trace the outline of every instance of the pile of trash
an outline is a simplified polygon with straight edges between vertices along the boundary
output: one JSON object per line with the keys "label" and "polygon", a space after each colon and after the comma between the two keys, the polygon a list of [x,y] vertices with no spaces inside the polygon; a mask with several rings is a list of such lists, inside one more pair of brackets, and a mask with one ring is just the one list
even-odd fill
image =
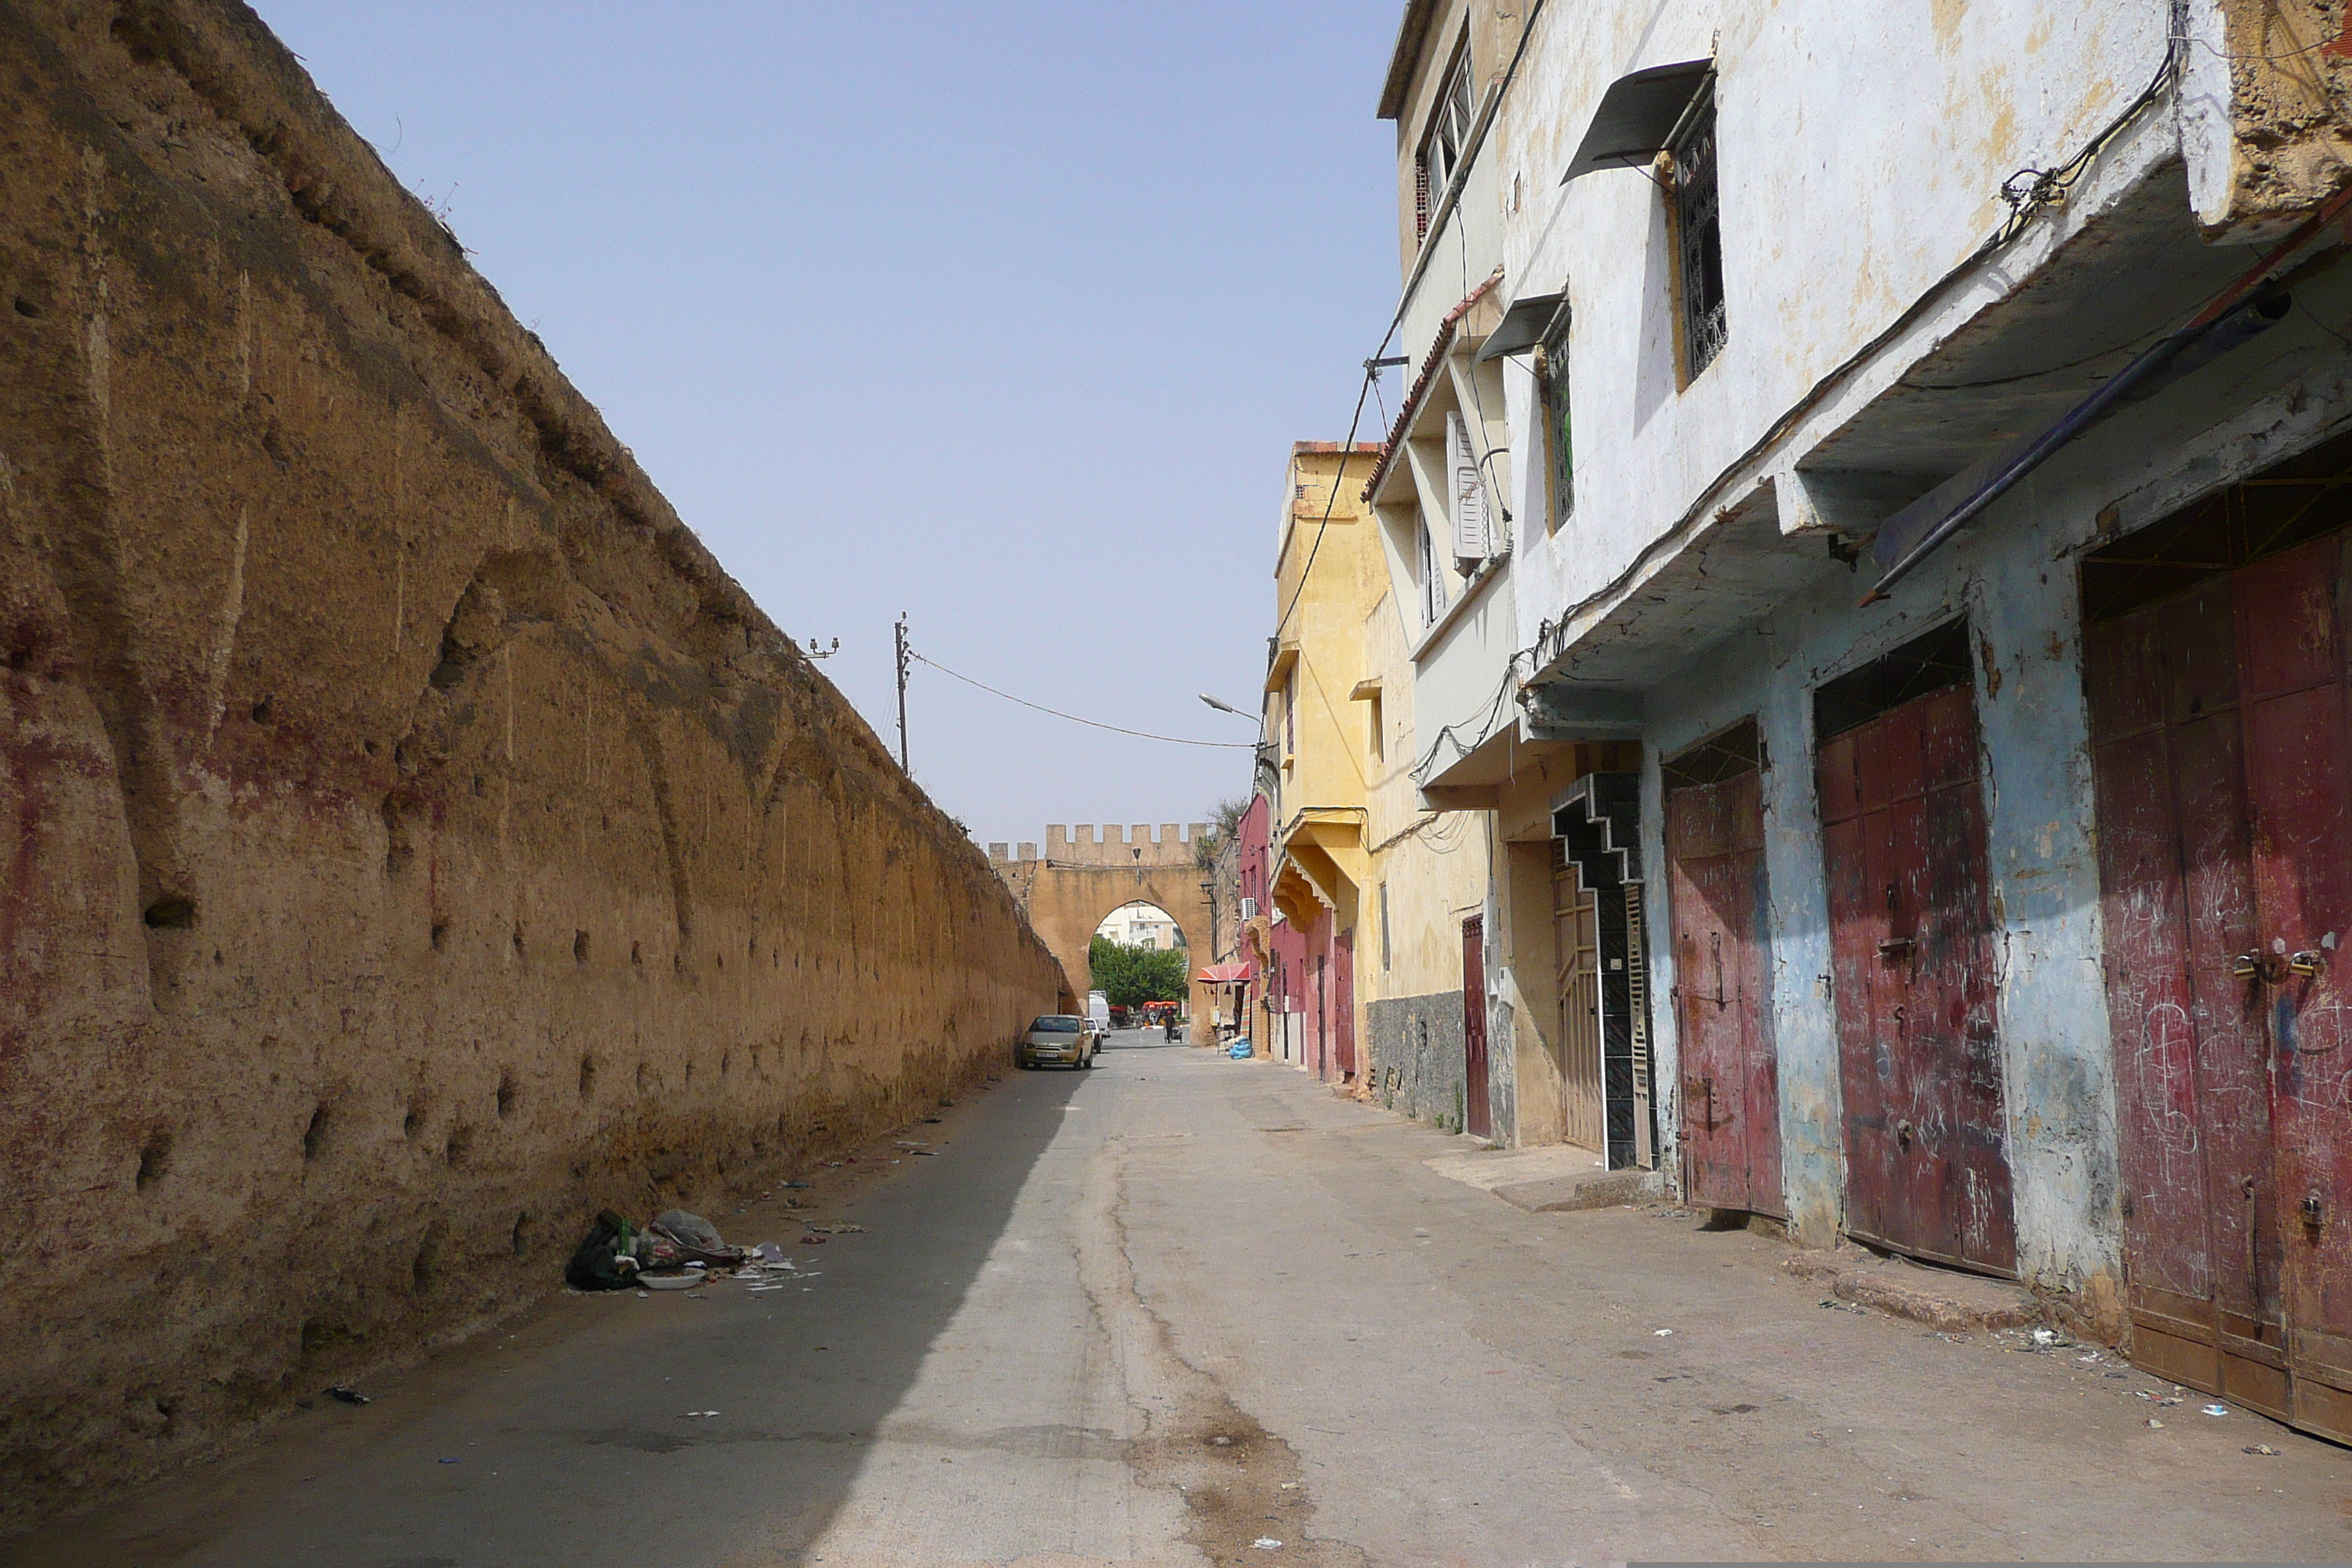
{"label": "pile of trash", "polygon": [[713,1269],[745,1271],[748,1267],[764,1270],[782,1258],[772,1243],[753,1252],[726,1244],[715,1226],[707,1218],[675,1208],[641,1226],[609,1210],[599,1213],[595,1226],[576,1250],[566,1270],[566,1282],[578,1290],[685,1289],[708,1282]]}

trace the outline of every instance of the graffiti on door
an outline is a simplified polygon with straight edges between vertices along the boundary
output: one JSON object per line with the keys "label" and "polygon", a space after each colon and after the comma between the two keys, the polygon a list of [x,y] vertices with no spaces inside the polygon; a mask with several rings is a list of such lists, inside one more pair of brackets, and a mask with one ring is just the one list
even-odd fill
{"label": "graffiti on door", "polygon": [[2335,1208],[2352,1181],[2352,1074],[2340,951],[2352,933],[2352,735],[2343,620],[2347,451],[2321,449],[2085,559],[2085,676],[2100,829],[2102,902],[2122,1149],[2126,1281],[2135,1359],[2153,1371],[2339,1439],[2352,1438],[2352,1233]]}

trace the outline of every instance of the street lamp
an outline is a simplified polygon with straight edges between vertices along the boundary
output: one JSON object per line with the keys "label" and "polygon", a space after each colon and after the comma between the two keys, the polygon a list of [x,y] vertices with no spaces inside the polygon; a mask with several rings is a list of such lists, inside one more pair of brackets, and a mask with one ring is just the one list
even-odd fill
{"label": "street lamp", "polygon": [[1255,721],[1257,717],[1206,693],[1199,693],[1199,700],[1213,709]]}

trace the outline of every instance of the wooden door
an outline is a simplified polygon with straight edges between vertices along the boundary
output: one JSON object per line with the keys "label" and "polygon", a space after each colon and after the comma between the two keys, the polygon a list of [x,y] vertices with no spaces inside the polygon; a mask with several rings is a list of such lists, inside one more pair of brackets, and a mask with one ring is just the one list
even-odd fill
{"label": "wooden door", "polygon": [[1350,927],[1339,932],[1335,939],[1333,966],[1334,988],[1332,1023],[1334,1037],[1334,1060],[1343,1078],[1353,1076],[1357,1068],[1353,1011],[1354,1000],[1354,929]]}
{"label": "wooden door", "polygon": [[1312,960],[1313,1024],[1313,1038],[1310,1047],[1310,1058],[1316,1076],[1319,1079],[1328,1079],[1331,1060],[1331,1039],[1329,1026],[1328,970],[1327,954],[1317,953]]}
{"label": "wooden door", "polygon": [[2285,1342],[2279,1291],[2280,1239],[2272,1159],[2269,1042],[2258,984],[2232,971],[2259,944],[2241,734],[2235,632],[2229,584],[2224,580],[2085,630],[2085,672],[2097,811],[2106,984],[2117,1099],[2126,1282],[2135,1362],[2160,1374],[2281,1418],[2289,1409]]}
{"label": "wooden door", "polygon": [[2345,568],[2340,534],[2280,554],[2235,574],[2232,587],[2256,927],[2253,952],[2239,967],[2253,969],[2262,990],[2271,1046],[2273,1173],[2279,1199],[2280,1287],[2286,1329],[2290,1416],[2296,1424],[2342,1439],[2352,1437],[2352,1215],[2341,1211],[2352,1197],[2352,993],[2337,958],[2352,930],[2352,735],[2347,730],[2345,645],[2337,609]]}
{"label": "wooden door", "polygon": [[1971,685],[1962,682],[1906,700],[1822,742],[1818,760],[1846,1157],[1848,1230],[1858,1237],[1912,1256],[2000,1274],[2014,1274],[2017,1254],[2000,1078],[1983,799]]}
{"label": "wooden door", "polygon": [[1463,989],[1465,1082],[1465,1131],[1480,1137],[1491,1136],[1486,1003],[1483,965],[1483,917],[1473,917],[1463,923],[1464,982]]}
{"label": "wooden door", "polygon": [[2338,1202],[2352,1187],[2352,1026],[2338,955],[2352,933],[2352,742],[2344,626],[2345,535],[2304,543],[2087,630],[2085,668],[2098,795],[2108,992],[2122,1137],[2127,1289],[2137,1363],[2338,1440],[2352,1440],[2352,1238]]}
{"label": "wooden door", "polygon": [[1598,1152],[1605,1149],[1606,1128],[1602,1073],[1600,948],[1597,899],[1582,888],[1578,868],[1568,863],[1556,838],[1552,878],[1556,964],[1557,1037],[1560,1042],[1565,1141]]}
{"label": "wooden door", "polygon": [[1682,1137],[1689,1203],[1784,1217],[1776,1054],[1770,1022],[1760,773],[1752,766],[1730,778],[1669,790],[1665,805],[1665,847],[1676,957],[1675,994],[1682,1065]]}

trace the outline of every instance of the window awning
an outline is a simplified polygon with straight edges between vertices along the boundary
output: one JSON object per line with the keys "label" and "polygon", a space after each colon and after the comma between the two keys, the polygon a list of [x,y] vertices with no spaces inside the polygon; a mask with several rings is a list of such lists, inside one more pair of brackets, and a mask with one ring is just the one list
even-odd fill
{"label": "window awning", "polygon": [[1563,305],[1564,294],[1554,293],[1526,298],[1513,302],[1501,322],[1488,336],[1475,357],[1476,363],[1528,351],[1545,339]]}
{"label": "window awning", "polygon": [[1267,694],[1281,690],[1299,657],[1300,644],[1297,637],[1281,640],[1276,646],[1265,679],[1264,689]]}
{"label": "window awning", "polygon": [[1674,131],[1699,93],[1713,68],[1712,59],[1700,59],[1649,68],[1618,79],[1606,91],[1560,184],[1600,170],[1626,167],[1651,158],[1667,147]]}
{"label": "window awning", "polygon": [[1194,978],[1196,983],[1213,984],[1231,984],[1245,982],[1253,977],[1252,966],[1247,959],[1206,966],[1198,971]]}

